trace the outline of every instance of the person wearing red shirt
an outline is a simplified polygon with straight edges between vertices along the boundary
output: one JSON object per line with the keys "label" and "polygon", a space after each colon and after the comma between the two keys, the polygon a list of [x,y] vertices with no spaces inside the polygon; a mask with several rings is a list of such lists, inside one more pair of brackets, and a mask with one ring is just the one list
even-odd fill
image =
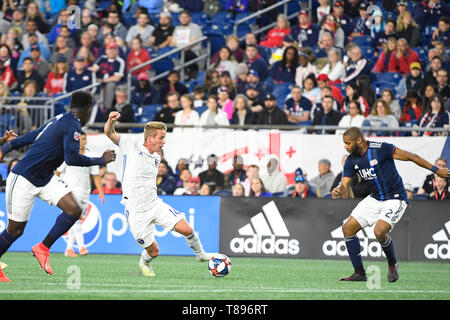
{"label": "person wearing red shirt", "polygon": [[285,15],[282,14],[278,15],[277,20],[276,27],[269,30],[265,38],[265,39],[260,42],[260,45],[266,47],[282,47],[283,41],[285,35],[289,35],[291,31],[289,22]]}
{"label": "person wearing red shirt", "polygon": [[401,73],[405,75],[410,74],[410,67],[411,63],[416,62],[420,62],[418,54],[409,48],[408,43],[403,37],[397,41],[397,49],[391,55],[389,61],[388,68],[388,72],[394,72]]}
{"label": "person wearing red shirt", "polygon": [[[145,62],[150,61],[151,57],[148,51],[143,47],[142,39],[138,36],[132,40],[131,45],[131,50],[127,58],[126,64],[127,70],[131,70],[131,68],[135,67]],[[136,76],[140,73],[150,70],[150,64],[132,72],[132,76]]]}
{"label": "person wearing red shirt", "polygon": [[5,83],[10,89],[16,84],[17,84],[17,81],[14,75],[14,73],[10,66],[9,65],[5,65],[3,60],[0,59],[0,78],[1,82]]}
{"label": "person wearing red shirt", "polygon": [[[107,172],[104,177],[103,182],[103,188],[104,194],[122,194],[122,192],[121,188],[117,187],[117,181],[115,173],[111,172]],[[98,194],[99,193],[98,189],[95,189],[92,193],[94,194]]]}
{"label": "person wearing red shirt", "polygon": [[317,81],[318,85],[321,89],[324,87],[328,86],[330,87],[332,91],[332,95],[334,99],[335,99],[342,105],[344,98],[341,91],[338,87],[331,85],[330,84],[330,80],[327,74],[319,74],[317,77]]}
{"label": "person wearing red shirt", "polygon": [[52,71],[48,75],[46,83],[44,87],[44,91],[48,96],[52,96],[59,93],[63,93],[64,81],[64,77],[68,70],[67,61],[65,57],[61,55],[57,59],[57,61]]}

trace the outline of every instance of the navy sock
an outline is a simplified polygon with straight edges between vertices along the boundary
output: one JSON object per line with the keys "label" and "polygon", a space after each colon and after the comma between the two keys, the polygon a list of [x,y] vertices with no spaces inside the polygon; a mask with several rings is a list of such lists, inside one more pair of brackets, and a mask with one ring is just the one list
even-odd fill
{"label": "navy sock", "polygon": [[382,248],[387,258],[389,266],[394,266],[397,262],[396,258],[395,257],[395,253],[392,239],[388,234],[388,238],[387,240],[384,244],[380,244],[382,245]]}
{"label": "navy sock", "polygon": [[69,230],[78,219],[78,217],[75,217],[68,214],[64,212],[62,212],[57,218],[55,223],[54,225],[42,243],[48,248],[50,248],[56,240]]}
{"label": "navy sock", "polygon": [[365,270],[364,269],[361,254],[360,256],[361,248],[359,239],[356,235],[348,237],[345,237],[345,242],[349,256],[355,270],[355,272],[363,275],[365,274]]}
{"label": "navy sock", "polygon": [[16,239],[9,234],[6,229],[0,234],[0,257],[5,253]]}

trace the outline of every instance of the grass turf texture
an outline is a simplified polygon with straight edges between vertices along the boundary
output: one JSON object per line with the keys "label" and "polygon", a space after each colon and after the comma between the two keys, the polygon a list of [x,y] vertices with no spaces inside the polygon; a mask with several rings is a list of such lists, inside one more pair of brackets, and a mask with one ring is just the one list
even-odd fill
{"label": "grass turf texture", "polygon": [[[370,289],[365,282],[352,283],[337,281],[341,277],[346,276],[352,273],[351,263],[346,260],[321,260],[254,258],[232,258],[232,269],[230,274],[223,278],[214,278],[209,274],[206,262],[199,263],[193,257],[179,256],[160,256],[152,264],[157,277],[143,277],[138,268],[139,255],[110,255],[90,254],[84,257],[68,258],[60,254],[50,254],[50,260],[53,270],[52,276],[46,274],[40,267],[31,253],[8,252],[1,260],[10,266],[4,273],[13,281],[9,283],[0,283],[0,300],[15,299],[119,299],[210,300],[216,299],[227,300],[242,300],[255,299],[262,300],[315,299],[350,299],[354,300],[399,299],[446,300],[450,299],[450,270],[448,262],[400,262],[400,279],[395,283],[387,283],[387,262],[365,261],[365,267],[378,266],[380,271],[379,289]],[[70,289],[75,275],[79,269],[80,289]]]}

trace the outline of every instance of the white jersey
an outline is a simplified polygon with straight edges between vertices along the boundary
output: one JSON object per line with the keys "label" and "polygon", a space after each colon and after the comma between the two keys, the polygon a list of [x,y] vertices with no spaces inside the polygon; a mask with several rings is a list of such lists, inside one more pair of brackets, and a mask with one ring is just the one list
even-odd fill
{"label": "white jersey", "polygon": [[57,171],[61,173],[61,176],[66,183],[68,184],[74,195],[80,199],[80,201],[87,202],[89,201],[89,196],[91,192],[91,180],[90,175],[99,175],[99,166],[97,165],[88,167],[72,166],[68,166],[64,161],[61,166],[57,168]]}
{"label": "white jersey", "polygon": [[155,153],[150,154],[143,144],[144,140],[141,134],[138,138],[131,136],[121,135],[118,145],[123,153],[123,162],[122,195],[122,204],[133,208],[137,211],[150,211],[157,205],[157,191],[156,182],[159,164],[161,160],[159,154]]}

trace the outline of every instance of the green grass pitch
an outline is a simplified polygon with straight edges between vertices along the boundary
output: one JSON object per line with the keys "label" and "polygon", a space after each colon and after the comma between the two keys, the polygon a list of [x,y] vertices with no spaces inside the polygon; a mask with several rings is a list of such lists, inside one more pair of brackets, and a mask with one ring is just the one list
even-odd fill
{"label": "green grass pitch", "polygon": [[375,271],[372,275],[374,280],[367,283],[351,283],[337,281],[341,277],[349,275],[352,271],[351,263],[346,260],[316,260],[294,259],[250,258],[232,258],[232,272],[224,278],[213,278],[208,271],[206,262],[199,263],[193,257],[181,256],[159,256],[152,264],[157,277],[143,277],[138,268],[139,255],[110,255],[90,254],[84,257],[68,258],[60,254],[51,254],[50,259],[54,275],[48,275],[41,269],[31,253],[8,252],[1,259],[10,266],[4,273],[13,281],[9,283],[0,283],[0,300],[19,299],[98,299],[207,300],[310,300],[333,299],[346,300],[381,299],[395,300],[399,299],[444,300],[450,299],[450,264],[443,262],[400,262],[400,279],[395,283],[388,283],[386,278],[387,270],[386,262],[365,261],[366,269],[381,270],[378,279]]}

